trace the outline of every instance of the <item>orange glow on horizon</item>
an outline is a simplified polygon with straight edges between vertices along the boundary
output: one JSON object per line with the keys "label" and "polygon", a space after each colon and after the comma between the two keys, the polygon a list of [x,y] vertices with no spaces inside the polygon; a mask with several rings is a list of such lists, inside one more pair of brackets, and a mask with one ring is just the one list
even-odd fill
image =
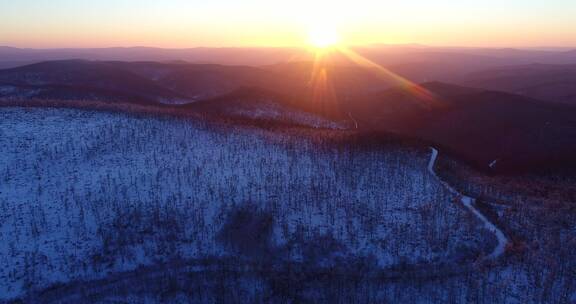
{"label": "orange glow on horizon", "polygon": [[[576,46],[576,2],[564,0],[538,1],[501,1],[491,0],[470,2],[449,0],[379,1],[366,0],[344,1],[317,0],[311,1],[297,0],[285,3],[260,0],[235,1],[229,0],[200,1],[168,0],[98,0],[73,1],[69,0],[19,0],[15,1],[0,1],[0,45],[35,48],[144,46],[172,48],[211,47],[301,47],[314,24],[336,24],[347,45],[367,45],[376,43],[397,44],[415,43],[432,46],[497,47],[565,47]],[[331,44],[328,34],[320,34],[319,45]]]}

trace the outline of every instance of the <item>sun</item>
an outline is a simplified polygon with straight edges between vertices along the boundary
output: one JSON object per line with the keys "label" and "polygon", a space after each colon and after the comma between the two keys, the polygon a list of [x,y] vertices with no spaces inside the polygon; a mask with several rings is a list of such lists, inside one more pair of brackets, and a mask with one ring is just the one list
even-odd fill
{"label": "sun", "polygon": [[310,45],[316,48],[326,48],[336,46],[340,41],[340,37],[336,28],[328,23],[321,23],[310,27],[308,34],[308,41]]}

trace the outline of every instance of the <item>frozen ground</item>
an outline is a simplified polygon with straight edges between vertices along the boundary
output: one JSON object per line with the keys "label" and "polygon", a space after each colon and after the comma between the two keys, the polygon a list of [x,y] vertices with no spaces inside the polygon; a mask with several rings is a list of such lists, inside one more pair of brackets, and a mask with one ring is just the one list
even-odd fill
{"label": "frozen ground", "polygon": [[[224,283],[242,286],[249,280],[259,282],[273,271],[297,265],[302,272],[355,273],[378,276],[400,270],[436,269],[443,265],[470,265],[495,247],[496,241],[477,219],[456,203],[456,197],[442,186],[427,170],[428,152],[395,146],[375,147],[335,144],[312,132],[300,137],[292,131],[271,133],[260,129],[224,127],[185,120],[143,117],[75,110],[3,108],[0,112],[0,285],[2,299],[14,298],[49,287],[101,279],[156,265],[170,265],[176,261],[194,262],[194,273],[202,273],[209,267],[203,261],[252,275]],[[268,280],[265,285],[250,289],[253,293],[272,288]]]}
{"label": "frozen ground", "polygon": [[[353,144],[339,145],[324,138],[328,132],[266,132],[259,129],[224,127],[183,120],[157,119],[71,110],[0,109],[0,294],[3,300],[29,294],[25,302],[73,303],[102,301],[153,302],[304,302],[363,303],[386,302],[417,303],[573,303],[576,298],[573,249],[575,240],[573,204],[547,210],[517,203],[516,207],[490,207],[476,201],[476,207],[515,241],[505,255],[488,267],[476,264],[498,244],[473,215],[425,169],[430,153],[396,146],[368,147]],[[509,195],[494,201],[510,199]]]}

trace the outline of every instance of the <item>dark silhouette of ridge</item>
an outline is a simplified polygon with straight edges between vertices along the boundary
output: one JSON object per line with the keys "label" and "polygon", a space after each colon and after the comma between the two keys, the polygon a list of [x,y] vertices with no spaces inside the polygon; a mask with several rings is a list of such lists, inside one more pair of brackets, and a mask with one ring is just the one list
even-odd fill
{"label": "dark silhouette of ridge", "polygon": [[559,166],[576,165],[576,108],[552,104],[539,100],[502,92],[480,90],[438,83],[430,83],[422,85],[435,94],[443,106],[435,107],[422,107],[414,96],[398,88],[394,88],[374,96],[355,114],[362,126],[369,129],[386,130],[423,139],[436,144],[474,163],[479,167],[488,170],[491,163],[498,159],[498,165],[489,169],[493,172],[512,172],[532,169],[539,166]]}

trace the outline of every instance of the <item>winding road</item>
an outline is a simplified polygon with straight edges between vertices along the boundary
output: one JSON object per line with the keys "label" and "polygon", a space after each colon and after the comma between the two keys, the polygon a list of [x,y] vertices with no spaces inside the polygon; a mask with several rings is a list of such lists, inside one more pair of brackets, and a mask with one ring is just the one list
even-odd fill
{"label": "winding road", "polygon": [[459,192],[449,184],[440,178],[437,174],[434,169],[439,153],[437,149],[431,147],[432,153],[428,165],[428,171],[447,189],[452,193],[458,196],[463,205],[483,223],[485,228],[494,234],[497,238],[498,244],[494,249],[485,259],[491,260],[499,257],[504,254],[506,247],[509,242],[508,238],[505,235],[496,225],[491,222],[474,206],[476,198],[465,195]]}

